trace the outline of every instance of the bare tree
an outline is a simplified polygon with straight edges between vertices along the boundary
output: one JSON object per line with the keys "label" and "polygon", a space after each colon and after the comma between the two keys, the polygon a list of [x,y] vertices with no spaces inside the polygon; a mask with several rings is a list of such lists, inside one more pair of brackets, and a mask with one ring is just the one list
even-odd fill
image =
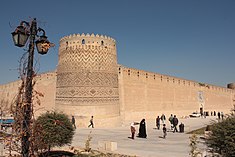
{"label": "bare tree", "polygon": [[[19,62],[20,63],[19,68],[19,73],[21,81],[21,84],[18,89],[18,92],[11,104],[11,110],[10,110],[13,115],[14,119],[14,123],[12,127],[12,134],[9,136],[5,136],[5,147],[7,151],[8,149],[8,154],[11,155],[14,153],[21,154],[22,137],[25,136],[26,133],[23,128],[24,114],[24,105],[26,105],[25,99],[26,95],[25,88],[26,90],[26,77],[27,63],[26,52],[21,58]],[[30,117],[31,120],[28,127],[31,132],[30,133],[30,141],[29,156],[33,156],[35,152],[36,149],[37,151],[37,145],[35,145],[35,141],[33,124],[35,120],[34,115],[34,106],[36,105],[40,105],[40,97],[43,97],[43,94],[33,89],[37,81],[33,80],[33,86],[32,101]],[[36,75],[36,73],[33,73],[33,79]],[[0,105],[2,104],[0,101]]]}

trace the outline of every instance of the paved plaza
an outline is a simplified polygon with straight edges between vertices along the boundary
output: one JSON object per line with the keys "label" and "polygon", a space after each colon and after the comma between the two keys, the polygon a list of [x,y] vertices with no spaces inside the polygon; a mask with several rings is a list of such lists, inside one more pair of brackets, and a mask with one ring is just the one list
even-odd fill
{"label": "paved plaza", "polygon": [[[185,133],[176,133],[171,132],[167,132],[167,138],[165,139],[161,138],[163,134],[161,129],[159,130],[156,129],[155,122],[154,120],[146,120],[147,135],[147,139],[137,138],[137,137],[133,140],[129,138],[130,136],[130,126],[127,124],[121,127],[105,129],[101,128],[77,128],[73,141],[72,146],[77,147],[85,147],[85,143],[90,133],[92,138],[90,143],[92,149],[99,149],[99,143],[103,141],[111,141],[117,143],[117,149],[112,152],[117,153],[131,155],[135,155],[139,157],[188,157],[190,149],[189,144],[190,142],[189,137],[192,136],[186,133],[193,130],[200,128],[209,124],[214,120],[216,120],[216,117],[208,117],[206,118],[189,118],[179,119],[179,124],[182,122],[185,126]],[[170,126],[168,120],[166,123],[168,130]],[[139,126],[136,124],[137,135]]]}

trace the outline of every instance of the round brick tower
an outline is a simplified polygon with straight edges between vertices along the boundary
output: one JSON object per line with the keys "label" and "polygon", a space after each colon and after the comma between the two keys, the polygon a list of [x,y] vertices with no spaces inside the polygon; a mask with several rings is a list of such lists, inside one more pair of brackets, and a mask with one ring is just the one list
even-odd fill
{"label": "round brick tower", "polygon": [[231,89],[235,89],[235,83],[229,83],[231,84],[227,84],[227,88]]}
{"label": "round brick tower", "polygon": [[93,114],[95,126],[104,126],[119,125],[120,121],[120,113],[118,85],[118,74],[116,48],[115,40],[107,36],[90,34],[76,34],[63,37],[60,41],[59,54],[59,58],[57,70],[56,98],[56,102],[55,106],[57,110],[62,111],[69,115],[74,115],[78,126],[87,127],[90,118]]}

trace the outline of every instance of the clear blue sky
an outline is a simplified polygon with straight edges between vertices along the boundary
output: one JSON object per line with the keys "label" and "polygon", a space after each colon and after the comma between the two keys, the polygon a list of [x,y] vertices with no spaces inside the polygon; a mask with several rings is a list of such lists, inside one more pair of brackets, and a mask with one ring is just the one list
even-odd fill
{"label": "clear blue sky", "polygon": [[37,67],[40,73],[53,70],[55,69],[58,61],[58,50],[60,38],[71,34],[84,33],[91,33],[107,35],[115,39],[117,43],[118,63],[129,67],[178,77],[221,86],[226,86],[227,83],[235,82],[235,0],[141,0],[62,0],[42,0],[38,1],[28,0],[14,1],[16,0],[8,0],[6,1],[1,1],[0,10],[1,23],[0,36],[0,70],[1,74],[0,81],[0,85],[17,79],[19,74],[17,70],[20,58],[25,51],[23,48],[14,47],[12,39],[11,33],[19,24],[21,20],[29,21],[35,17],[38,21],[38,25],[44,29],[49,40],[57,45],[54,48],[50,49],[48,54],[43,56],[35,55],[37,62]]}

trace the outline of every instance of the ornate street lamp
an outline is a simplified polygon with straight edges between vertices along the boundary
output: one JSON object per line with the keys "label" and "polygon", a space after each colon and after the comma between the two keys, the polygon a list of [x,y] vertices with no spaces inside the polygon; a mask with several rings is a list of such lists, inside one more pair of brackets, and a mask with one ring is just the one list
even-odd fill
{"label": "ornate street lamp", "polygon": [[19,25],[13,33],[12,31],[12,35],[15,46],[21,47],[25,46],[25,44],[27,41],[29,36],[29,32],[27,32],[23,24],[26,24],[28,26],[29,24],[27,22],[23,21],[20,23],[20,27]]}
{"label": "ornate street lamp", "polygon": [[[14,44],[19,47],[24,47],[27,41],[29,36],[30,36],[30,32],[26,30],[28,29],[22,24],[24,24],[28,27],[29,27],[29,23],[24,21],[22,21],[20,25],[20,27],[19,25],[13,33],[12,31],[12,36]],[[38,28],[37,31],[38,32],[42,31],[43,33],[43,35],[35,42],[36,44],[37,50],[39,54],[46,54],[51,46],[53,46],[54,45],[47,40],[47,35],[46,37],[45,32],[42,28]]]}
{"label": "ornate street lamp", "polygon": [[[22,138],[22,144],[21,142],[22,148],[22,153],[23,157],[29,157],[30,137],[31,136],[30,123],[32,116],[32,93],[33,87],[32,83],[34,71],[33,70],[33,60],[35,43],[39,54],[46,54],[51,46],[54,46],[54,44],[50,43],[45,35],[45,31],[41,28],[37,28],[37,22],[35,17],[31,23],[30,23],[23,21],[20,24],[12,34],[13,39],[15,46],[21,47],[25,46],[25,45],[28,40],[28,36],[29,38],[28,61],[27,70],[27,74],[25,86],[25,93],[23,111],[23,116],[22,129],[23,133]],[[39,39],[35,42],[35,38],[37,37],[37,33],[43,31],[43,35],[39,37]]]}
{"label": "ornate street lamp", "polygon": [[40,37],[36,42],[36,44],[37,50],[39,54],[43,54],[42,55],[47,53],[51,45],[51,43],[47,40],[47,36],[45,36],[45,31],[42,29],[40,28],[37,30],[42,31],[43,31],[43,35],[41,36]]}

